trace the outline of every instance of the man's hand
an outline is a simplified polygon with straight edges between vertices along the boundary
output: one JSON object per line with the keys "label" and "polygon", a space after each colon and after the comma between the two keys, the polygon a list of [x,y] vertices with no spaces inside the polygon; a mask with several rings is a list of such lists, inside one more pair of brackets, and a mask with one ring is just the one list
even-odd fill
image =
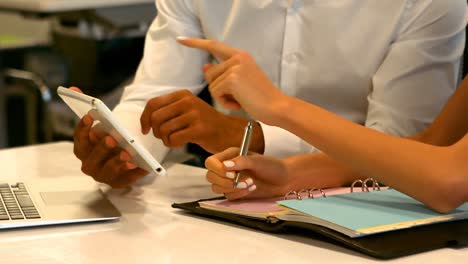
{"label": "man's hand", "polygon": [[[221,113],[205,102],[187,90],[181,90],[149,100],[140,118],[143,134],[147,134],[152,129],[154,136],[162,140],[167,147],[180,147],[189,142],[197,144],[209,152],[213,153],[221,151],[229,147],[235,146],[239,146],[246,121],[240,117],[228,116]],[[263,137],[260,126],[258,124],[254,131],[252,143],[257,151],[263,151]]]}
{"label": "man's hand", "polygon": [[[90,115],[85,115],[80,121],[75,129],[74,136],[74,153],[78,159],[82,161],[82,171],[86,174],[92,177],[99,182],[105,183],[115,188],[123,188],[132,184],[144,176],[148,173],[131,162],[130,155],[124,150],[118,147],[116,140],[110,136],[103,133],[93,126],[94,121]],[[73,87],[69,89],[81,92],[78,88]]]}

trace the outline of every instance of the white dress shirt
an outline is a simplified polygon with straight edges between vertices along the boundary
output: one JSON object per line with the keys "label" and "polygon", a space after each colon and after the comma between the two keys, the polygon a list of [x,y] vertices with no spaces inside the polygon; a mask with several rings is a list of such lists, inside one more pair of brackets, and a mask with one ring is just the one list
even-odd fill
{"label": "white dress shirt", "polygon": [[[354,122],[388,133],[402,136],[416,133],[426,127],[440,111],[457,86],[460,60],[464,46],[467,5],[466,0],[234,0],[230,1],[208,0],[156,0],[158,15],[148,31],[143,58],[139,67],[133,84],[126,88],[120,104],[114,110],[135,133],[140,131],[140,114],[147,101],[154,97],[181,89],[188,89],[197,95],[205,85],[201,67],[212,60],[206,52],[184,47],[176,42],[176,36],[198,37],[218,40],[234,47],[248,51],[275,85],[285,93],[320,106]],[[313,151],[313,147],[287,131],[262,124],[265,141],[265,154],[281,157]],[[168,151],[154,136],[147,136],[140,139],[160,161]]]}

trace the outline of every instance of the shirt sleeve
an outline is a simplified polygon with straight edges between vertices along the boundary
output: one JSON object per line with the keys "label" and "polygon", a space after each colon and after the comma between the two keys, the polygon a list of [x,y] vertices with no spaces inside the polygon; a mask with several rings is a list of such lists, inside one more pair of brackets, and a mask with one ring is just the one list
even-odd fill
{"label": "shirt sleeve", "polygon": [[202,33],[200,23],[191,6],[191,1],[179,0],[156,0],[156,6],[158,14],[149,29],[146,36],[143,57],[137,70],[134,81],[129,86],[125,87],[121,100],[115,108],[114,113],[135,138],[141,143],[161,162],[170,150],[163,145],[162,141],[154,137],[151,132],[145,137],[141,132],[140,116],[148,100],[152,98],[178,90],[186,89],[197,95],[206,84],[201,69],[203,65],[208,62],[209,54],[203,51],[185,47],[176,42],[176,36],[202,37]]}
{"label": "shirt sleeve", "polygon": [[454,91],[458,83],[460,71],[460,60],[463,54],[465,38],[465,18],[467,11],[466,1],[462,0],[447,1],[443,0],[435,0],[431,1],[408,1],[399,29],[382,64],[372,79],[373,87],[368,97],[368,112],[365,124],[366,126],[380,131],[399,136],[405,136],[417,133],[427,127],[438,114]]}

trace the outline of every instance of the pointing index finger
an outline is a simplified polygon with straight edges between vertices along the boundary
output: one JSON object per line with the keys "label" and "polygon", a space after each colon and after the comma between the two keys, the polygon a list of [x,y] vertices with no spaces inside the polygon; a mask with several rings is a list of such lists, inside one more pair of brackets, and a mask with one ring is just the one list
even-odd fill
{"label": "pointing index finger", "polygon": [[226,60],[240,51],[215,40],[204,39],[196,38],[191,38],[180,36],[176,38],[178,42],[188,47],[201,49],[210,52],[214,56],[222,60]]}

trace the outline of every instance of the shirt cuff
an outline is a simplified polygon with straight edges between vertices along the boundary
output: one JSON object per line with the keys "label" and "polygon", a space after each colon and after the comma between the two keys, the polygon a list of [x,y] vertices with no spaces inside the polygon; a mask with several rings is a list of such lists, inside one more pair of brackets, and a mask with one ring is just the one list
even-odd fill
{"label": "shirt cuff", "polygon": [[288,131],[274,126],[269,126],[260,122],[264,138],[264,154],[267,155],[282,158],[305,153],[317,152],[318,150],[314,147]]}

